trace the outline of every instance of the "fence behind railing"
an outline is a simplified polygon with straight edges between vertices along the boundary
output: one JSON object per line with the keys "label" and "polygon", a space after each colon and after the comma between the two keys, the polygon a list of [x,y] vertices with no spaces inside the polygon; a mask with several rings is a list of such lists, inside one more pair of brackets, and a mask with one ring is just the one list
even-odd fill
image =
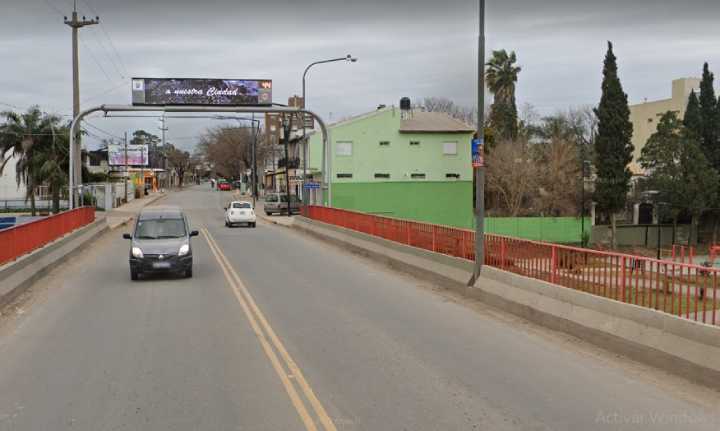
{"label": "fence behind railing", "polygon": [[0,230],[0,265],[20,257],[55,240],[76,229],[93,222],[95,218],[95,209],[90,207],[82,207],[30,222],[6,229]]}
{"label": "fence behind railing", "polygon": [[[720,326],[720,299],[718,295],[718,269],[688,263],[659,260],[645,257],[587,249],[486,234],[485,239],[485,264],[507,271],[622,302],[653,309],[696,321]],[[303,208],[302,214],[308,218],[423,249],[469,260],[474,260],[475,231],[385,217],[328,207],[310,206]]]}

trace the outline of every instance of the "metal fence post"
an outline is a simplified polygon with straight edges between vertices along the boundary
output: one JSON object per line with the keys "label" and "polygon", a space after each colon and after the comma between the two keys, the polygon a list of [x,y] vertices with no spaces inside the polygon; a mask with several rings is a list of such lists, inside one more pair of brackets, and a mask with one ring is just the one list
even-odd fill
{"label": "metal fence post", "polygon": [[506,268],[506,238],[502,237],[500,239],[500,268]]}
{"label": "metal fence post", "polygon": [[557,247],[552,245],[551,250],[551,283],[555,284],[556,282],[556,278],[558,266],[557,257]]}
{"label": "metal fence post", "polygon": [[626,265],[627,261],[625,256],[622,256],[621,263],[622,266],[621,273],[622,280],[620,285],[621,291],[621,298],[622,302],[626,302]]}

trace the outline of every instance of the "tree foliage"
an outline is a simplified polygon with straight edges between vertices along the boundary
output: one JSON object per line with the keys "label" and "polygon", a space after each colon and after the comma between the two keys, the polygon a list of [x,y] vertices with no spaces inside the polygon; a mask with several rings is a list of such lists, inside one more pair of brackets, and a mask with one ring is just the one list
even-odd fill
{"label": "tree foliage", "polygon": [[33,216],[36,212],[35,197],[36,188],[41,185],[48,185],[52,194],[54,211],[59,211],[59,198],[62,187],[66,184],[69,166],[68,158],[69,148],[69,125],[62,125],[60,117],[42,112],[39,107],[34,106],[24,113],[18,113],[11,111],[6,111],[0,114],[4,119],[4,123],[0,125],[0,172],[2,172],[8,160],[12,157],[17,158],[16,168],[16,180],[18,185],[24,184],[26,188],[26,200],[30,200]]}
{"label": "tree foliage", "polygon": [[518,132],[518,114],[515,97],[516,84],[522,68],[517,65],[517,57],[514,51],[509,53],[505,50],[493,51],[491,58],[486,64],[487,68],[485,72],[487,87],[494,96],[494,101],[491,107],[490,124],[499,139],[509,140],[516,139]]}
{"label": "tree foliage", "polygon": [[709,69],[708,63],[704,63],[699,100],[701,140],[700,144],[706,157],[716,169],[720,169],[720,147],[718,118],[718,101],[716,98],[714,88],[714,75]]}
{"label": "tree foliage", "polygon": [[595,113],[598,118],[598,131],[595,141],[595,166],[597,175],[594,198],[600,210],[604,211],[610,216],[613,236],[612,243],[614,248],[616,234],[615,213],[623,209],[625,205],[630,184],[631,174],[628,166],[631,161],[634,148],[631,142],[633,127],[629,119],[630,115],[627,96],[624,92],[618,75],[617,60],[613,52],[612,43],[608,42],[608,48],[604,64],[601,101]]}
{"label": "tree foliage", "polygon": [[695,130],[686,126],[694,124],[695,111],[691,109],[686,112],[685,121],[681,122],[675,112],[668,112],[663,115],[658,125],[657,131],[650,138],[643,148],[640,163],[649,172],[648,179],[649,185],[658,191],[657,201],[669,204],[672,217],[676,220],[682,211],[688,211],[692,217],[691,241],[696,242],[697,221],[704,210],[710,207],[717,197],[719,177],[717,171],[712,167],[702,151]]}

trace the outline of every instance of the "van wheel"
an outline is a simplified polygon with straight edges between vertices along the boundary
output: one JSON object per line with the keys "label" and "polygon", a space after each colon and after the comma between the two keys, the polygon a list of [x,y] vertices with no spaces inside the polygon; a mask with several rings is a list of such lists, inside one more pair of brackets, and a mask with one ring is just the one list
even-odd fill
{"label": "van wheel", "polygon": [[251,224],[250,222],[250,226],[251,228],[255,228],[256,226],[256,222],[252,222]]}
{"label": "van wheel", "polygon": [[267,211],[265,211],[266,216],[271,216],[272,214],[271,212]]}
{"label": "van wheel", "polygon": [[131,270],[131,280],[133,281],[137,281],[139,278],[139,273],[137,271]]}
{"label": "van wheel", "polygon": [[193,272],[192,268],[185,270],[185,278],[192,278],[193,274]]}

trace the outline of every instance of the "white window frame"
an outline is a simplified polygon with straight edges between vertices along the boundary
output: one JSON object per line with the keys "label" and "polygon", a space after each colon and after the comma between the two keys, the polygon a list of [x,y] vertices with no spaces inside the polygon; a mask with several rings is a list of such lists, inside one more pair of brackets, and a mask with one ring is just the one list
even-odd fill
{"label": "white window frame", "polygon": [[[456,141],[445,141],[447,142],[443,142],[443,155],[448,156],[455,156],[458,154],[457,149],[458,142]],[[448,145],[452,145],[452,150],[449,149]]]}
{"label": "white window frame", "polygon": [[[335,152],[336,156],[343,157],[352,157],[353,153],[353,141],[337,141],[335,144]],[[341,152],[341,147],[343,149]]]}

